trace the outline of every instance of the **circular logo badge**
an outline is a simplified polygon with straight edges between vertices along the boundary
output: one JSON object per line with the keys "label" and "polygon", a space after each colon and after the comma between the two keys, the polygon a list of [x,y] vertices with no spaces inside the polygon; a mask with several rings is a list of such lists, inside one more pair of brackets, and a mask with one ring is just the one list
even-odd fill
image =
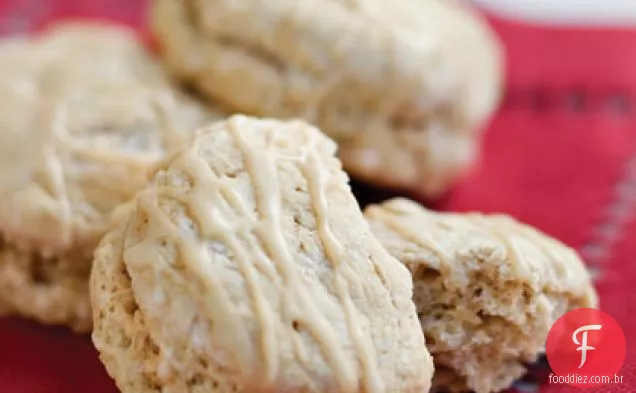
{"label": "circular logo badge", "polygon": [[561,383],[582,388],[589,388],[614,383],[619,378],[618,374],[625,360],[626,354],[626,342],[624,333],[618,323],[609,315],[599,310],[588,308],[580,308],[566,313],[556,321],[549,332],[546,343],[546,356],[554,374],[550,379],[552,383]]}

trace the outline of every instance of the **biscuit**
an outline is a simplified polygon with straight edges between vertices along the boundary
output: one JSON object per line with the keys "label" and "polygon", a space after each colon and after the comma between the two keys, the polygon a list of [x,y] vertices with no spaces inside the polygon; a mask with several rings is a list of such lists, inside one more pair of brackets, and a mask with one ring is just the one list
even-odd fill
{"label": "biscuit", "polygon": [[411,190],[428,197],[440,196],[475,159],[481,126],[498,105],[502,72],[500,46],[497,39],[477,16],[452,0],[402,0],[392,1],[308,0],[256,2],[244,0],[195,1],[153,0],[151,24],[168,68],[176,77],[209,97],[243,113],[280,118],[301,118],[320,127],[339,144],[339,154],[348,173],[357,178],[381,186]]}
{"label": "biscuit", "polygon": [[104,364],[122,392],[389,392],[424,392],[429,390],[433,369],[412,300],[412,282],[407,269],[385,251],[372,234],[347,183],[348,179],[335,155],[336,144],[307,123],[235,116],[201,130],[187,146],[168,156],[158,166],[147,189],[139,193],[123,226],[106,236],[97,250],[91,280],[92,302],[95,327],[92,338]]}
{"label": "biscuit", "polygon": [[0,247],[0,315],[18,315],[29,318],[44,324],[57,325],[66,325],[79,334],[90,331],[92,324],[88,286],[90,271],[90,255],[71,253],[62,256],[51,258],[44,258],[38,253],[21,251],[3,243]]}
{"label": "biscuit", "polygon": [[0,271],[5,272],[0,280],[0,301],[7,312],[33,318],[44,323],[69,324],[75,331],[88,331],[93,321],[88,309],[88,278],[94,249],[111,224],[110,215],[116,206],[132,198],[146,182],[148,169],[165,153],[189,138],[192,129],[212,119],[221,118],[221,114],[203,106],[171,85],[163,68],[125,28],[74,22],[56,25],[39,36],[10,39],[0,44],[0,92],[4,100],[0,113],[0,242]]}
{"label": "biscuit", "polygon": [[47,258],[85,243],[93,248],[104,232],[106,219],[114,207],[130,198],[145,182],[147,168],[171,147],[187,139],[190,130],[214,117],[212,113],[171,86],[161,68],[126,29],[112,26],[80,24],[60,25],[29,41],[16,64],[23,64],[27,70],[0,75],[0,89],[5,99],[19,115],[3,122],[3,133],[14,138],[2,149],[16,152],[10,158],[0,158],[0,168],[10,176],[0,181],[0,232],[7,242],[26,250],[37,250]]}
{"label": "biscuit", "polygon": [[433,384],[447,391],[473,390],[478,393],[499,391],[508,387],[525,372],[524,364],[531,363],[542,353],[549,329],[556,320],[567,311],[582,307],[597,307],[597,296],[584,265],[574,250],[524,224],[504,215],[458,214],[432,212],[408,200],[398,198],[365,208],[365,214],[375,235],[389,252],[407,266],[413,275],[415,301],[428,347],[435,360],[436,373]]}

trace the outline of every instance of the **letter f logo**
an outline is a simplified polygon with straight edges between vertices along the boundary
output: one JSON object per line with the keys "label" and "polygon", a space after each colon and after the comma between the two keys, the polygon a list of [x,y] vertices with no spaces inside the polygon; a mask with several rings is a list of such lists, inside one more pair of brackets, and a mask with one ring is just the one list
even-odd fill
{"label": "letter f logo", "polygon": [[[593,330],[601,330],[602,325],[586,325],[582,326],[575,330],[572,336],[572,341],[576,344],[581,346],[577,348],[577,351],[581,351],[581,362],[578,368],[580,369],[586,362],[586,355],[588,350],[595,350],[596,348],[587,345],[588,340],[588,331]],[[582,338],[581,342],[577,339],[577,335],[582,332]]]}

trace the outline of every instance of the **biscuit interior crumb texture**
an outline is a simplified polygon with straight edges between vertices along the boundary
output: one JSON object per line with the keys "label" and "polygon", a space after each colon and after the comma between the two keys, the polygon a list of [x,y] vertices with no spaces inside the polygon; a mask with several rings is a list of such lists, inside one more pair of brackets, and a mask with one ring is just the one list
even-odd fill
{"label": "biscuit interior crumb texture", "polygon": [[230,0],[153,0],[152,25],[168,67],[177,77],[213,99],[244,113],[281,118],[302,118],[317,125],[338,142],[345,169],[353,176],[377,185],[416,190],[427,196],[438,196],[472,163],[476,154],[479,130],[498,104],[501,73],[500,45],[494,35],[478,16],[452,0],[368,0],[362,1],[340,0],[266,1]]}
{"label": "biscuit interior crumb texture", "polygon": [[383,249],[371,232],[348,186],[348,179],[334,155],[335,144],[315,128],[299,121],[283,121],[236,116],[201,131],[194,140],[162,161],[148,186],[131,206],[127,222],[104,239],[96,252],[91,284],[95,329],[92,337],[103,362],[123,393],[140,392],[403,392],[425,392],[431,387],[432,365],[412,299],[412,281],[407,269]]}
{"label": "biscuit interior crumb texture", "polygon": [[75,22],[67,22],[55,26],[37,36],[4,41],[0,48],[0,93],[4,98],[0,116],[1,137],[0,150],[0,166],[3,176],[0,180],[0,232],[7,242],[26,250],[37,250],[48,258],[84,245],[93,248],[104,233],[108,216],[114,207],[130,198],[145,183],[147,168],[171,146],[183,140],[184,136],[211,116],[208,111],[172,87],[159,63],[152,59],[133,34],[123,27]]}
{"label": "biscuit interior crumb texture", "polygon": [[575,251],[532,228],[503,215],[434,213],[408,200],[399,198],[367,207],[365,213],[373,232],[387,250],[407,266],[413,274],[414,298],[429,349],[435,359],[436,373],[433,385],[452,391],[471,390],[481,393],[499,391],[508,387],[525,372],[524,364],[531,363],[542,353],[549,329],[556,319],[571,309],[597,306],[597,297],[585,267]]}

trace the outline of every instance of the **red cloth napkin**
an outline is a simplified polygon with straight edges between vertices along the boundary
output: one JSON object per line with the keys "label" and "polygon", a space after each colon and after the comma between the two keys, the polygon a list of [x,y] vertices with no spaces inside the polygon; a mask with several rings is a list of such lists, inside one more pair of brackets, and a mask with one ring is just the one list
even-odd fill
{"label": "red cloth napkin", "polygon": [[[624,376],[622,385],[612,385],[590,390],[594,392],[636,392],[636,317],[633,312],[636,301],[636,84],[636,30],[549,28],[525,25],[490,17],[491,22],[505,43],[508,61],[507,94],[503,107],[486,130],[482,158],[478,166],[443,199],[429,204],[441,210],[505,212],[533,225],[577,248],[597,275],[597,283],[602,309],[621,323],[627,338],[627,360],[620,374]],[[116,389],[100,364],[88,337],[75,336],[60,328],[49,328],[16,319],[0,320],[0,393],[116,393]],[[120,0],[0,0],[0,33],[36,29],[46,22],[63,17],[96,17],[116,20],[141,29],[146,1]],[[577,390],[561,385],[530,385],[522,382],[514,390],[559,393]],[[362,200],[374,200],[386,195],[356,184],[355,190]]]}

